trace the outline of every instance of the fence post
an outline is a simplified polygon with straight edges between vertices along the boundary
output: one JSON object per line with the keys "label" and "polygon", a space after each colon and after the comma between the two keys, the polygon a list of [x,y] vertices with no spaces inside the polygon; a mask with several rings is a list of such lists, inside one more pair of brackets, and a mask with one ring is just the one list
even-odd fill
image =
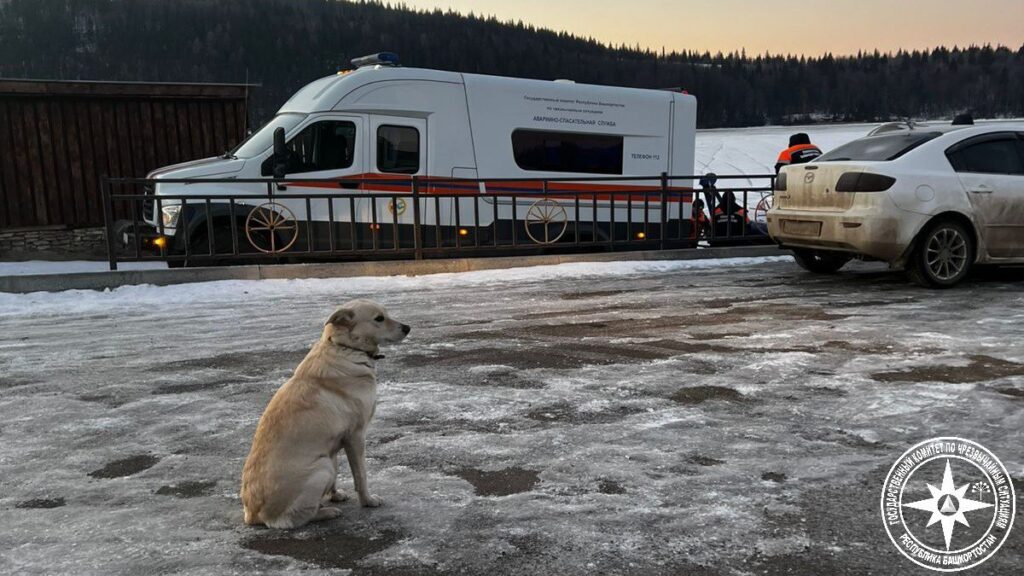
{"label": "fence post", "polygon": [[[665,242],[668,217],[667,219],[668,204],[667,200],[668,190],[668,176],[667,172],[662,172],[660,183],[660,219],[659,242],[659,250],[665,250],[666,246]],[[681,206],[680,207],[680,219],[682,217]]]}
{"label": "fence post", "polygon": [[421,214],[420,205],[419,182],[418,176],[412,175],[412,189],[413,213],[414,221],[413,225],[414,235],[414,256],[416,260],[423,260],[421,232]]}
{"label": "fence post", "polygon": [[[110,183],[105,175],[101,179],[101,188],[104,222],[109,268],[112,272],[117,270],[117,264],[115,242],[113,236],[113,229],[114,225],[111,194],[109,189]],[[132,232],[138,234],[137,229]]]}

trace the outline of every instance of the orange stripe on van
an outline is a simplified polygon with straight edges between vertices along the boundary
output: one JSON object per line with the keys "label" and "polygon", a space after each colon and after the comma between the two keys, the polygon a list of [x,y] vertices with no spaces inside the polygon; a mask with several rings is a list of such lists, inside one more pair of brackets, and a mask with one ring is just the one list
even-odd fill
{"label": "orange stripe on van", "polygon": [[[557,194],[561,192],[593,193],[580,197],[582,201],[593,200],[608,200],[614,197],[615,201],[642,201],[644,197],[661,191],[661,186],[641,185],[623,185],[600,183],[570,182],[547,182],[546,197],[562,199],[575,199],[577,195]],[[480,196],[479,185],[480,181],[441,177],[420,176],[421,193],[426,194],[458,196]],[[411,183],[394,184],[395,181],[405,180],[402,176],[373,173],[365,173],[349,176],[343,180],[359,181],[354,190],[407,193],[411,192]],[[544,182],[532,180],[483,180],[488,195],[494,195],[522,193],[545,193]],[[667,198],[668,202],[692,202],[693,187],[670,187],[666,191],[683,194]],[[297,182],[289,186],[336,189],[336,185],[321,182]],[[373,180],[390,181],[386,183],[366,182]]]}

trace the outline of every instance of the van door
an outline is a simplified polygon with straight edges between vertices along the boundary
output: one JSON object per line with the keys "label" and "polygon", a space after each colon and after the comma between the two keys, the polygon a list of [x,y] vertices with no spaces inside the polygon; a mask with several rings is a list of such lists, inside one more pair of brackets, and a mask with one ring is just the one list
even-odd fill
{"label": "van door", "polygon": [[1024,152],[1024,145],[1018,135],[1013,133],[997,133],[970,139],[950,149],[947,154],[963,185],[984,239],[988,255],[993,258],[1024,258]]}
{"label": "van door", "polygon": [[[289,152],[287,176],[306,179],[336,179],[359,176],[363,170],[363,158],[361,140],[364,118],[357,116],[326,114],[311,117],[288,138],[286,146]],[[303,183],[299,187],[316,187],[337,189],[338,185],[330,183]],[[261,170],[264,176],[270,175],[272,158],[267,157]],[[347,186],[353,188],[358,186]]]}
{"label": "van door", "polygon": [[[423,176],[427,174],[427,123],[425,119],[377,115],[370,116],[370,163],[369,170],[375,178],[394,182],[371,187],[382,192],[411,193],[411,186],[406,180],[412,176]],[[413,225],[413,211],[409,202],[400,197],[393,200],[365,201],[363,206],[364,218],[376,211],[376,222],[388,227],[396,222],[400,225]],[[420,209],[429,208],[431,223],[434,217],[434,205],[423,201]],[[423,213],[424,224],[429,216]],[[420,192],[428,191],[425,185]]]}
{"label": "van door", "polygon": [[[355,178],[364,172],[365,147],[362,142],[365,131],[365,120],[362,116],[327,113],[311,116],[289,134],[286,143],[289,156],[286,173],[288,178],[338,180],[346,177]],[[356,190],[359,183],[313,182],[288,183],[286,188],[275,193],[278,202],[285,206],[298,223],[298,230],[307,231],[306,221],[312,231],[311,237],[304,233],[300,235],[294,245],[295,250],[324,250],[330,246],[329,234],[333,228],[328,224],[332,217],[335,224],[349,221],[348,203],[341,198],[334,200],[288,198],[289,193],[296,194]],[[273,157],[268,157],[260,168],[264,176],[271,174]],[[335,229],[335,238],[340,235]]]}

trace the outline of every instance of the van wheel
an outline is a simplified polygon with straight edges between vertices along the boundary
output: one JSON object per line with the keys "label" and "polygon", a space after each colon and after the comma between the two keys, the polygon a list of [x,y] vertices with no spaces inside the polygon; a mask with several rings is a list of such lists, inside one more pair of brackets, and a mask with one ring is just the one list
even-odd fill
{"label": "van wheel", "polygon": [[852,257],[843,253],[803,249],[794,249],[793,252],[795,260],[800,267],[810,272],[821,274],[833,274],[837,272],[850,261]]}
{"label": "van wheel", "polygon": [[975,250],[973,235],[961,224],[952,220],[943,220],[929,226],[919,238],[907,264],[908,276],[916,283],[926,287],[949,288],[960,282],[969,272],[974,260]]}
{"label": "van wheel", "polygon": [[[190,239],[190,246],[192,254],[203,256],[218,256],[223,255],[223,257],[186,262],[187,267],[206,266],[225,266],[240,263],[231,258],[233,249],[231,237],[231,231],[229,227],[215,228],[214,236],[213,251],[211,255],[207,232],[203,230]],[[244,237],[238,240],[240,251],[243,246]]]}

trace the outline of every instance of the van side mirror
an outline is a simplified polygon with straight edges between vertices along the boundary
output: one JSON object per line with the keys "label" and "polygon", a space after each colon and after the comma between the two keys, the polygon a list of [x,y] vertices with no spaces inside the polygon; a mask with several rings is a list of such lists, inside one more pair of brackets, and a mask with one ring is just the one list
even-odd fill
{"label": "van side mirror", "polygon": [[286,177],[289,157],[285,141],[285,131],[283,127],[279,127],[274,131],[273,140],[272,174],[275,179],[281,179]]}

